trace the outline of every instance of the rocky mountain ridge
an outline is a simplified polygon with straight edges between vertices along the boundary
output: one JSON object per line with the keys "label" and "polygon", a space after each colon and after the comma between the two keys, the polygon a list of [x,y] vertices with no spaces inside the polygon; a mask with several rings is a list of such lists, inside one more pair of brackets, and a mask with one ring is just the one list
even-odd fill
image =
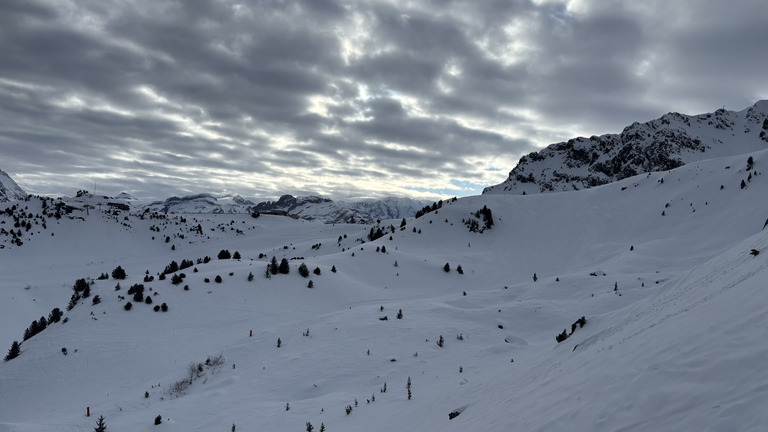
{"label": "rocky mountain ridge", "polygon": [[739,154],[765,149],[768,145],[768,100],[763,100],[742,111],[730,111],[718,108],[715,112],[691,116],[678,113],[669,113],[655,120],[643,123],[636,122],[626,128],[619,134],[575,138],[567,141],[553,144],[541,150],[522,157],[503,183],[486,188],[482,193],[535,193],[579,190],[606,184],[643,173],[670,170],[691,162],[709,158]]}

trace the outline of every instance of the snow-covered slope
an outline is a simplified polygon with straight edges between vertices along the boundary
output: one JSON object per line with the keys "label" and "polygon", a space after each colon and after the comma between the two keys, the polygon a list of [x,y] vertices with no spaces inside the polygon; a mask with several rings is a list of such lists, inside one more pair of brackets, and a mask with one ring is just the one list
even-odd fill
{"label": "snow-covered slope", "polygon": [[0,203],[11,201],[24,199],[27,195],[6,172],[0,170]]}
{"label": "snow-covered slope", "polygon": [[730,155],[737,155],[768,148],[768,101],[763,100],[744,110],[736,112],[720,109],[712,113],[690,116],[677,113],[669,113],[658,119],[644,123],[635,123],[627,127],[619,134],[610,134],[585,138],[581,137],[551,145],[540,151],[523,156],[504,182],[498,185],[486,188],[483,193],[532,193],[576,190],[597,186],[643,173],[668,170],[691,162]]}
{"label": "snow-covered slope", "polygon": [[[56,307],[66,309],[76,278],[92,278],[91,296],[82,300],[59,321],[22,343],[19,357],[0,364],[0,431],[90,430],[102,414],[111,430],[232,430],[306,430],[306,423],[332,431],[359,430],[532,431],[763,430],[768,422],[767,344],[761,343],[768,328],[768,228],[767,181],[762,172],[768,161],[768,149],[689,163],[671,170],[646,174],[577,192],[528,195],[490,194],[451,201],[402,227],[384,221],[385,235],[375,241],[366,241],[372,225],[330,224],[263,214],[258,219],[246,214],[131,215],[77,210],[22,232],[25,244],[0,250],[4,278],[0,278],[0,345],[9,347],[32,322]],[[179,285],[157,278],[170,262],[194,261]],[[481,234],[469,231],[465,225],[483,206],[492,211],[493,226]],[[288,259],[291,273],[264,276],[271,257]],[[587,323],[559,344],[554,337],[583,316]],[[152,305],[134,300],[127,289],[141,282]],[[96,280],[119,265],[127,271],[126,280]],[[43,211],[41,201],[33,198],[16,210],[34,214]],[[221,249],[240,253],[241,259],[216,259]],[[2,227],[13,226],[13,216],[1,213]],[[301,262],[309,266],[309,278],[297,274]],[[166,302],[168,312],[152,310]],[[410,376],[412,398],[405,387]]]}

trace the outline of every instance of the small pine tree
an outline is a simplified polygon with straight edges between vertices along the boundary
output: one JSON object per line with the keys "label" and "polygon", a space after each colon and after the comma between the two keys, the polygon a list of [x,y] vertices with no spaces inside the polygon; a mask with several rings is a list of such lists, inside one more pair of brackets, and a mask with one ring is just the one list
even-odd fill
{"label": "small pine tree", "polygon": [[537,275],[538,274],[534,273],[532,279],[533,277],[533,281],[536,282],[538,279]]}
{"label": "small pine tree", "polygon": [[412,377],[408,376],[407,381],[407,386],[406,384],[407,390],[408,400],[411,400],[412,396],[411,389],[411,378]]}
{"label": "small pine tree", "polygon": [[289,274],[290,272],[290,266],[288,260],[285,258],[283,258],[280,263],[279,267],[278,268],[278,272],[282,274]]}
{"label": "small pine tree", "polygon": [[160,425],[162,423],[162,419],[161,415],[157,415],[154,420],[154,424],[156,425]]}
{"label": "small pine tree", "polygon": [[443,269],[446,273],[449,272],[450,272],[450,266],[448,262],[446,262],[446,263],[443,268]]}
{"label": "small pine tree", "polygon": [[271,274],[271,275],[275,275],[278,273],[279,267],[275,256],[273,256],[269,265],[269,270]]}
{"label": "small pine tree", "polygon": [[335,273],[337,272],[337,270],[334,264],[331,269],[332,272]]}
{"label": "small pine tree", "polygon": [[247,278],[248,282],[253,281],[254,277],[253,273],[251,272],[249,272],[249,274]]}
{"label": "small pine tree", "polygon": [[280,338],[278,338],[277,341],[277,348],[280,348],[282,344],[282,342]]}
{"label": "small pine tree", "polygon": [[307,286],[309,288],[314,288],[314,285],[312,280],[310,280]]}
{"label": "small pine tree", "polygon": [[742,179],[740,186],[741,189],[744,189],[746,186],[746,184],[744,180]]}
{"label": "small pine tree", "polygon": [[306,422],[306,432],[312,432],[314,429],[313,425],[310,422]]}
{"label": "small pine tree", "polygon": [[241,259],[241,256],[239,252],[237,251],[236,250],[232,256],[232,259],[239,260]]}
{"label": "small pine tree", "polygon": [[324,423],[321,422],[321,426],[319,432],[325,432],[325,428]]}
{"label": "small pine tree", "polygon": [[464,272],[463,269],[461,265],[458,265],[456,269],[457,273],[462,274],[463,276]]}
{"label": "small pine tree", "polygon": [[305,263],[301,263],[301,264],[298,269],[299,274],[303,277],[305,278],[309,276],[310,273],[308,268]]}
{"label": "small pine tree", "polygon": [[132,303],[131,302],[127,302],[124,306],[124,309],[127,311],[131,310],[132,306]]}
{"label": "small pine tree", "polygon": [[437,345],[442,348],[444,345],[444,339],[442,335],[440,335],[438,341],[437,340]]}
{"label": "small pine tree", "polygon": [[107,426],[104,418],[102,414],[97,420],[96,426],[94,429],[95,432],[104,432],[107,430]]}
{"label": "small pine tree", "polygon": [[4,359],[6,362],[15,358],[19,356],[20,352],[20,344],[18,341],[14,341],[11,346],[11,347],[8,352]]}
{"label": "small pine tree", "polygon": [[396,319],[402,319],[403,317],[402,309],[399,309],[399,310],[396,317],[398,318]]}
{"label": "small pine tree", "polygon": [[313,272],[314,272],[314,274],[319,276],[320,274],[321,276],[321,269],[318,267],[316,267]]}
{"label": "small pine tree", "polygon": [[215,280],[216,283],[222,283],[222,279],[220,275],[217,275],[214,280]]}

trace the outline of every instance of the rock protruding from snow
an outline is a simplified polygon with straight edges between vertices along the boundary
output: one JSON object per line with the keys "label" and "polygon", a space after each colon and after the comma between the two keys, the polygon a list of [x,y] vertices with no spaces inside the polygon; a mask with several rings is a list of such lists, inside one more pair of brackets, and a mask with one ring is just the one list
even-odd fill
{"label": "rock protruding from snow", "polygon": [[644,173],[669,170],[691,162],[710,158],[741,154],[768,148],[768,101],[763,100],[746,109],[738,112],[719,109],[713,113],[692,116],[676,113],[668,113],[658,119],[643,123],[634,123],[626,128],[619,134],[575,138],[565,142],[557,143],[522,157],[503,183],[486,188],[482,193],[533,193],[578,190],[605,184]]}
{"label": "rock protruding from snow", "polygon": [[28,196],[7,173],[1,170],[0,171],[0,202],[6,202],[10,201],[21,200]]}

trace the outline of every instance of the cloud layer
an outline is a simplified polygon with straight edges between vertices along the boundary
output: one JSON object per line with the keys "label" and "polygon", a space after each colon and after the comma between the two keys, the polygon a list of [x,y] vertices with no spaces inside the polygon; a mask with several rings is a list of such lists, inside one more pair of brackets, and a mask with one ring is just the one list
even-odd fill
{"label": "cloud layer", "polygon": [[147,199],[202,192],[230,192],[252,197],[274,197],[281,193],[329,195],[333,197],[403,195],[422,196],[475,194],[485,185],[499,183],[521,155],[572,136],[617,132],[630,122],[649,120],[669,111],[696,113],[722,108],[741,109],[768,95],[766,42],[768,11],[761,0],[722,1],[446,1],[222,1],[15,0],[0,3],[0,164],[28,193],[69,194],[97,183],[97,192],[116,194],[122,190]]}

